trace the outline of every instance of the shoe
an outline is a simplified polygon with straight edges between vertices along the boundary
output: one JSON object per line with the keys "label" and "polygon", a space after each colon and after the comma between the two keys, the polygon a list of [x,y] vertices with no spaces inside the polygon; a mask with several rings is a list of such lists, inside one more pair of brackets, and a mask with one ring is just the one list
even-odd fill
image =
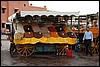
{"label": "shoe", "polygon": [[84,56],[88,56],[88,54],[84,54]]}
{"label": "shoe", "polygon": [[8,51],[10,51],[9,48]]}
{"label": "shoe", "polygon": [[90,56],[93,56],[91,53]]}
{"label": "shoe", "polygon": [[87,53],[86,56],[88,55]]}

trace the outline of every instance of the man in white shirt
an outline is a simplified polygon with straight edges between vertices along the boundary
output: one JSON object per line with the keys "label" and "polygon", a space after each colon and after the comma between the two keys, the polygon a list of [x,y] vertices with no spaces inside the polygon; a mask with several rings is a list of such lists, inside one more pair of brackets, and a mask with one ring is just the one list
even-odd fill
{"label": "man in white shirt", "polygon": [[86,31],[84,34],[83,39],[83,43],[85,44],[86,48],[86,54],[87,56],[89,52],[90,56],[92,56],[91,44],[93,41],[93,36],[92,31],[91,33],[89,26],[88,28],[87,26]]}

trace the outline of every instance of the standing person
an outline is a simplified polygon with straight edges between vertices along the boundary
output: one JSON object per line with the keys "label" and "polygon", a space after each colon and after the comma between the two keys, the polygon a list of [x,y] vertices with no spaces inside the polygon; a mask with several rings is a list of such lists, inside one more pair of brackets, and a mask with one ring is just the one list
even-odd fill
{"label": "standing person", "polygon": [[83,43],[85,44],[86,48],[86,54],[87,56],[89,52],[91,57],[92,55],[91,44],[93,41],[93,36],[92,31],[91,33],[89,26],[88,28],[87,26],[86,31],[84,34],[83,39]]}

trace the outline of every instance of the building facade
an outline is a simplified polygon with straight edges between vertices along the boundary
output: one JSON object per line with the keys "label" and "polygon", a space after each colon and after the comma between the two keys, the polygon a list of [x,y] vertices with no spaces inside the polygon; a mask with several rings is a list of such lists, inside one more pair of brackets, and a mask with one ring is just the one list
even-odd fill
{"label": "building facade", "polygon": [[8,21],[8,17],[15,13],[15,12],[20,11],[46,11],[47,10],[46,6],[42,7],[31,6],[33,5],[28,3],[30,2],[26,1],[1,1],[1,29],[3,33],[4,31],[6,26],[5,25]]}

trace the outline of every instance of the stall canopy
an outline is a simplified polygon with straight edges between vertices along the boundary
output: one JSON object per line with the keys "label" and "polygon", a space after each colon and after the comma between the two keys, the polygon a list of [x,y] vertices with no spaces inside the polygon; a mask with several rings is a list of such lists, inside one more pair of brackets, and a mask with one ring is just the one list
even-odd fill
{"label": "stall canopy", "polygon": [[33,16],[37,15],[38,16],[43,16],[44,15],[49,16],[53,15],[51,16],[59,16],[57,15],[63,16],[67,16],[65,15],[69,16],[73,16],[71,15],[78,16],[79,16],[79,11],[77,12],[53,12],[41,11],[21,11],[19,12],[18,12],[14,14],[9,17],[8,18],[9,21],[13,21],[13,20],[16,16],[17,13],[20,13],[20,16],[23,17],[27,16],[28,15]]}
{"label": "stall canopy", "polygon": [[21,17],[25,17],[27,15],[31,15],[32,16],[36,15],[40,16],[44,15],[48,16],[51,15],[55,16],[59,15],[63,16],[66,15],[70,16],[73,15],[78,16],[79,14],[79,12],[53,12],[41,11],[20,11],[21,15]]}

